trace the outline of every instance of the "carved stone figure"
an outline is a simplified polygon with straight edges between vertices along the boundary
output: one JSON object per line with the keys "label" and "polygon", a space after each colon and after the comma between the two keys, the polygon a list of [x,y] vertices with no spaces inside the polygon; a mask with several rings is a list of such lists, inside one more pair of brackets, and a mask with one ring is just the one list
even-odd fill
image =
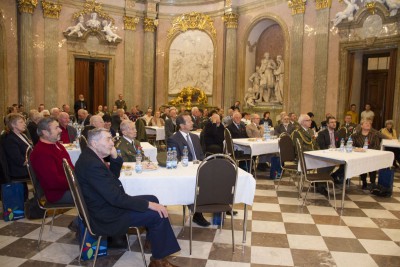
{"label": "carved stone figure", "polygon": [[119,37],[121,40],[121,37],[117,35],[117,34],[113,32],[111,28],[112,22],[108,23],[107,22],[106,20],[103,20],[102,25],[103,25],[103,29],[102,32],[104,32],[106,36],[106,38],[108,42],[115,42]]}
{"label": "carved stone figure", "polygon": [[100,22],[97,18],[97,13],[93,12],[92,14],[91,12],[91,19],[86,22],[86,26],[92,28],[99,28],[100,26]]}
{"label": "carved stone figure", "polygon": [[283,96],[284,76],[284,63],[281,55],[278,55],[276,60],[277,62],[277,67],[275,71],[274,69],[275,81],[275,93],[276,101],[280,103],[283,103]]}
{"label": "carved stone figure", "polygon": [[359,7],[356,3],[355,4],[356,0],[344,0],[344,1],[347,5],[347,7],[342,11],[337,13],[334,20],[332,21],[334,22],[333,26],[336,27],[342,20],[347,19],[349,20],[347,21],[353,21],[354,19],[354,12],[358,10],[359,8]]}
{"label": "carved stone figure", "polygon": [[244,98],[246,107],[254,107],[255,105],[255,93],[252,87],[249,87],[247,91]]}
{"label": "carved stone figure", "polygon": [[[390,14],[390,16],[394,16],[396,15],[398,10],[400,7],[400,1],[398,0],[376,0],[376,2],[378,2],[384,5],[386,3],[387,6],[389,10]],[[367,0],[366,3],[371,2]]]}
{"label": "carved stone figure", "polygon": [[264,57],[261,61],[261,65],[259,70],[260,72],[260,84],[259,93],[260,91],[259,98],[255,101],[258,102],[270,102],[272,93],[275,85],[275,80],[273,72],[276,68],[276,64],[274,60],[270,59],[270,55],[267,51],[264,55]]}
{"label": "carved stone figure", "polygon": [[81,31],[81,30],[86,31],[88,30],[83,26],[84,18],[82,15],[79,17],[79,21],[75,26],[71,26],[67,28],[65,32],[69,32],[68,36],[70,36],[74,34],[77,34],[79,38],[80,37],[83,35]]}
{"label": "carved stone figure", "polygon": [[258,66],[256,66],[256,71],[249,77],[249,81],[252,82],[253,86],[252,84],[253,91],[255,94],[255,95],[257,99],[260,93],[260,78],[261,80],[260,67]]}

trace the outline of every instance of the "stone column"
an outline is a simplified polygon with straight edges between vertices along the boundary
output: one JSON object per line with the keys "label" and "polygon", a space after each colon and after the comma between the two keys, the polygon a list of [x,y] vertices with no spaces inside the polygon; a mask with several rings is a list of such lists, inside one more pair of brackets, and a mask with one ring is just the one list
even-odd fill
{"label": "stone column", "polygon": [[143,110],[146,110],[148,106],[153,106],[153,109],[155,109],[154,105],[155,101],[154,102],[155,80],[155,33],[157,24],[155,19],[146,17],[144,20],[144,49],[143,72],[142,100],[141,106]]}
{"label": "stone column", "polygon": [[226,27],[225,55],[224,76],[224,86],[223,93],[224,91],[223,106],[224,110],[226,110],[237,100],[236,91],[237,65],[237,35],[238,19],[238,15],[232,12],[227,12],[223,17],[224,22]]}
{"label": "stone column", "polygon": [[314,83],[313,98],[313,112],[315,115],[315,121],[321,121],[325,119],[326,96],[327,86],[328,62],[328,57],[329,49],[328,51],[329,41],[329,24],[330,2],[329,0],[316,0],[317,14],[316,32],[315,43]]}
{"label": "stone column", "polygon": [[134,104],[134,89],[133,87],[136,68],[134,67],[135,57],[134,47],[136,26],[139,21],[139,17],[134,17],[124,16],[125,39],[124,42],[124,81],[123,94],[129,111]]}
{"label": "stone column", "polygon": [[44,97],[45,105],[50,108],[58,106],[58,62],[58,21],[61,10],[61,6],[62,5],[50,2],[42,1],[43,12],[44,20],[44,38],[45,42],[44,59]]}
{"label": "stone column", "polygon": [[18,24],[18,72],[19,102],[23,104],[25,108],[28,112],[35,104],[34,93],[34,73],[33,69],[34,67],[33,44],[33,20],[32,15],[37,5],[37,0],[18,0],[18,9],[20,13]]}
{"label": "stone column", "polygon": [[293,19],[292,34],[291,55],[290,68],[291,72],[289,86],[290,84],[289,93],[289,101],[288,105],[291,109],[286,112],[295,112],[296,114],[300,114],[301,108],[302,75],[303,51],[304,23],[304,17],[305,7],[306,1],[298,0],[293,1],[289,2],[289,6],[292,10]]}

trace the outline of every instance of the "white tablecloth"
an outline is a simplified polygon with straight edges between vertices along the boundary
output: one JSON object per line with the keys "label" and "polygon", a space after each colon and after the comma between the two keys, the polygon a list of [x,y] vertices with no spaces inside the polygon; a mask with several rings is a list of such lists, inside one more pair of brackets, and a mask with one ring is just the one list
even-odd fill
{"label": "white tablecloth", "polygon": [[391,140],[387,139],[382,139],[381,148],[383,150],[386,148],[384,147],[389,147],[400,148],[400,143],[399,141],[395,139]]}
{"label": "white tablecloth", "polygon": [[307,168],[310,169],[318,168],[340,164],[346,164],[346,170],[345,174],[347,179],[357,176],[361,174],[373,171],[392,166],[394,156],[392,152],[369,149],[365,152],[355,152],[349,153],[337,151],[324,150],[310,151],[304,152]]}
{"label": "white tablecloth", "polygon": [[[157,162],[157,149],[149,143],[147,142],[141,142],[141,146],[144,152],[145,157],[149,157],[152,162]],[[81,153],[81,151],[79,148],[73,147],[67,147],[67,152],[69,153],[71,160],[74,166]]]}
{"label": "white tablecloth", "polygon": [[276,153],[279,152],[278,141],[278,139],[276,139],[265,141],[249,141],[249,139],[244,138],[242,139],[233,139],[233,143],[239,150],[243,150],[245,154],[251,154],[252,156],[256,156],[264,154]]}
{"label": "white tablecloth", "polygon": [[164,127],[150,126],[146,126],[146,132],[147,134],[151,134],[156,135],[156,141],[165,140],[165,129]]}
{"label": "white tablecloth", "polygon": [[[132,175],[128,176],[123,172],[121,174],[120,179],[127,194],[134,196],[137,195],[146,195],[148,194],[157,196],[161,204],[166,205],[184,205],[193,204],[195,191],[196,178],[198,165],[194,165],[190,162],[188,167],[184,167],[179,163],[177,169],[168,169],[160,167],[154,171],[144,171],[139,174],[135,173],[133,168]],[[235,203],[242,203],[252,205],[253,203],[256,185],[255,180],[252,175],[239,168],[235,200]],[[128,163],[126,164],[134,166],[134,163]]]}

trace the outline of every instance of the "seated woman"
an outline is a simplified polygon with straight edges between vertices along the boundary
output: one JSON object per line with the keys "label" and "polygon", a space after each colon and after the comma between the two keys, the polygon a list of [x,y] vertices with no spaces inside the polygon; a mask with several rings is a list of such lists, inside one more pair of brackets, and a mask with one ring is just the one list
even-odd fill
{"label": "seated woman", "polygon": [[[393,126],[394,126],[394,124],[393,120],[387,120],[385,123],[385,128],[382,128],[380,131],[386,139],[391,139],[389,140],[396,139],[397,139],[397,135],[396,131]],[[395,157],[393,165],[396,167],[398,167],[400,166],[396,163],[398,162],[400,163],[400,148],[386,147],[385,150],[390,151],[391,151],[394,153]]]}
{"label": "seated woman", "polygon": [[161,118],[161,115],[159,111],[158,111],[154,114],[156,115],[152,117],[148,125],[151,126],[156,126],[161,127],[165,125],[165,121]]}
{"label": "seated woman", "polygon": [[[380,140],[377,134],[377,131],[372,131],[372,121],[369,119],[365,119],[361,121],[360,125],[360,129],[356,131],[357,132],[350,136],[353,140],[353,145],[354,147],[363,148],[363,147],[367,141],[368,144],[368,149],[371,149],[380,150]],[[362,182],[362,190],[367,189],[368,183],[367,185],[366,177],[367,179],[367,174],[365,173],[360,175]],[[376,171],[369,172],[369,173],[371,185],[373,187],[375,185],[376,175]]]}

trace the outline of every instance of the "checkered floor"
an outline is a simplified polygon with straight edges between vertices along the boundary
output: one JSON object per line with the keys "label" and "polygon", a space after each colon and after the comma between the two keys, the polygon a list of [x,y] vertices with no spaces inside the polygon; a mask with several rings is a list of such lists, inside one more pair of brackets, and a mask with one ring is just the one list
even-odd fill
{"label": "checkered floor", "polygon": [[[354,179],[346,193],[345,208],[341,217],[324,196],[311,193],[306,207],[302,208],[293,183],[283,182],[276,192],[276,181],[266,179],[266,173],[259,173],[254,205],[250,207],[248,223],[247,241],[243,245],[241,228],[243,215],[243,205],[237,205],[238,214],[235,218],[235,253],[232,253],[230,223],[227,222],[222,231],[213,228],[194,227],[193,255],[189,256],[188,224],[182,228],[182,208],[178,206],[169,207],[171,221],[182,250],[171,257],[170,261],[180,266],[260,267],[266,266],[400,266],[400,172],[396,172],[393,197],[389,198],[375,197],[359,189],[358,179]],[[5,267],[28,266],[54,267],[63,266],[79,266],[77,259],[79,251],[75,235],[67,226],[76,213],[72,210],[55,220],[53,230],[49,232],[49,225],[46,225],[40,252],[37,248],[37,240],[41,220],[24,220],[8,223],[0,220],[0,266]],[[98,259],[97,266],[143,266],[135,236],[131,236],[132,252],[121,249],[109,249],[109,255]],[[91,267],[92,261],[80,264]],[[151,254],[146,254],[148,262]]]}

